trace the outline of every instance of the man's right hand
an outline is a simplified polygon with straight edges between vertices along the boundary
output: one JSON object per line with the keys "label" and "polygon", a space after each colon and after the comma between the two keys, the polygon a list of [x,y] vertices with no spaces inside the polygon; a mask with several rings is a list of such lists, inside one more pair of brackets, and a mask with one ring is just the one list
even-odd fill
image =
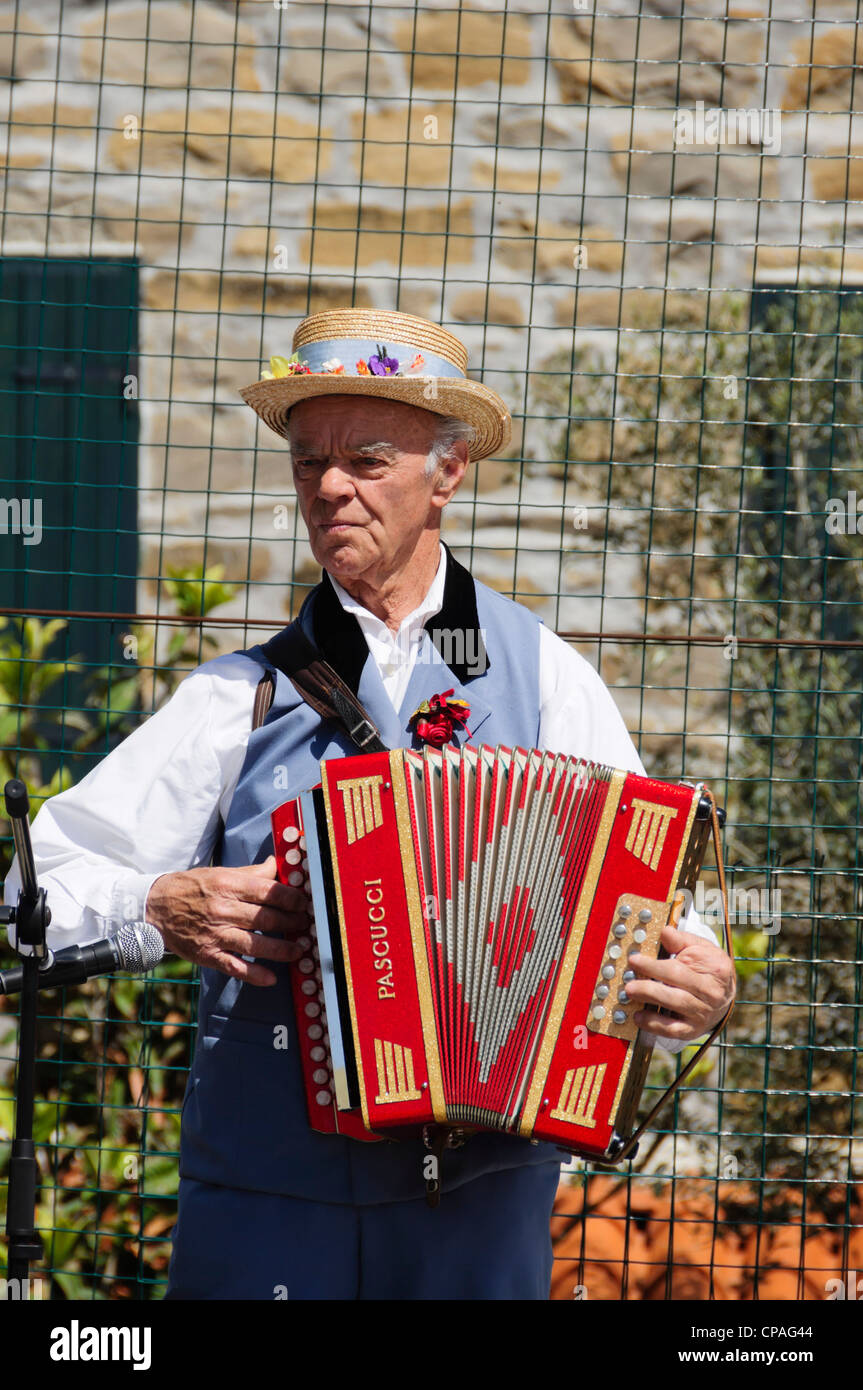
{"label": "man's right hand", "polygon": [[299,959],[304,949],[291,939],[309,930],[306,894],[276,881],[276,858],[272,856],[262,864],[250,866],[202,868],[163,874],[151,885],[146,902],[145,919],[160,931],[167,950],[181,957],[258,986],[275,985],[277,976],[262,965],[244,960],[243,956],[283,962]]}

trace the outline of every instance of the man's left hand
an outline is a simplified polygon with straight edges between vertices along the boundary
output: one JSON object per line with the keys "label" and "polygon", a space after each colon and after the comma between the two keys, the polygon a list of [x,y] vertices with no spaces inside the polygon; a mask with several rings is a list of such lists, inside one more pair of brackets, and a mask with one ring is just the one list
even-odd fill
{"label": "man's left hand", "polygon": [[733,963],[725,951],[698,936],[667,925],[662,932],[661,941],[670,957],[656,960],[638,953],[629,957],[629,964],[639,978],[626,984],[627,993],[632,1000],[661,1007],[668,1012],[663,1014],[642,1010],[634,1016],[634,1022],[648,1034],[688,1042],[708,1034],[727,1012],[735,996],[735,975]]}

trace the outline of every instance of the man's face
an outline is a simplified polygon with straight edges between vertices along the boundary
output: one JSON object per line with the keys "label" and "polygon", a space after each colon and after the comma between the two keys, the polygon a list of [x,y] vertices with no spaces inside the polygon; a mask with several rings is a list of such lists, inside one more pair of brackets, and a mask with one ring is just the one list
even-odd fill
{"label": "man's face", "polygon": [[294,483],[315,558],[340,583],[380,584],[408,563],[425,531],[436,529],[440,511],[460,483],[467,462],[467,446],[458,449],[459,457],[439,467],[431,478],[426,475],[426,460],[435,435],[436,419],[432,413],[403,403],[365,397],[337,395],[304,400],[290,412],[290,436]]}

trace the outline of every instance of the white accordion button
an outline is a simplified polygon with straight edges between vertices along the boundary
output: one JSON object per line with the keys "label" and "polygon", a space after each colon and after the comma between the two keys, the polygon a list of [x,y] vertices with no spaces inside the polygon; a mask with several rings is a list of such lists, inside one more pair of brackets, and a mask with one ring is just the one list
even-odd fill
{"label": "white accordion button", "polygon": [[332,1098],[331,1093],[327,1090],[319,1090],[316,1094],[316,1103],[320,1106],[325,1106],[332,1103]]}
{"label": "white accordion button", "polygon": [[601,1006],[595,1006],[592,1011],[593,1019],[600,1020],[605,1017],[605,1009]]}
{"label": "white accordion button", "polygon": [[633,932],[633,938],[636,943],[640,943],[646,940],[647,934],[645,930],[640,927]]}
{"label": "white accordion button", "polygon": [[300,988],[303,994],[307,996],[311,996],[316,994],[317,990],[315,982],[309,978],[302,981]]}
{"label": "white accordion button", "polygon": [[318,1068],[313,1071],[312,1078],[316,1085],[323,1085],[329,1082],[329,1072],[324,1068]]}
{"label": "white accordion button", "polygon": [[317,1018],[320,1014],[320,1005],[316,1002],[310,1002],[305,1005],[305,1013],[308,1018]]}
{"label": "white accordion button", "polygon": [[326,1058],[326,1053],[324,1048],[320,1046],[316,1046],[310,1049],[310,1057],[313,1062],[323,1062]]}
{"label": "white accordion button", "polygon": [[615,966],[608,964],[603,967],[601,972],[602,976],[605,980],[611,980],[615,974]]}
{"label": "white accordion button", "polygon": [[307,1035],[311,1040],[316,1041],[323,1037],[323,1028],[317,1024],[312,1024],[307,1029]]}
{"label": "white accordion button", "polygon": [[300,849],[305,849],[306,845],[306,840],[304,835],[299,835],[299,845]]}
{"label": "white accordion button", "polygon": [[285,857],[287,863],[293,865],[299,865],[302,857],[299,849],[292,849],[287,851]]}
{"label": "white accordion button", "polygon": [[288,826],[283,832],[283,839],[289,843],[293,843],[300,838],[300,832],[298,828],[294,826]]}
{"label": "white accordion button", "polygon": [[608,953],[610,959],[615,960],[619,958],[622,954],[621,947],[615,944],[610,947]]}

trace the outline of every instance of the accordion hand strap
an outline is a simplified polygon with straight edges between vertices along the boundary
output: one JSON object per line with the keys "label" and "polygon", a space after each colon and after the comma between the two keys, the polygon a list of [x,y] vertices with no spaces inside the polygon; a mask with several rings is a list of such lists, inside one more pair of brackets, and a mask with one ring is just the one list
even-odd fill
{"label": "accordion hand strap", "polygon": [[[321,656],[317,649],[306,637],[295,620],[261,648],[269,661],[286,675],[304,701],[322,717],[335,723],[345,732],[359,750],[366,753],[387,751],[377,728],[365,709],[336,671]],[[272,702],[275,682],[268,671],[261,679],[256,691],[252,729],[260,727]]]}
{"label": "accordion hand strap", "polygon": [[[733,1000],[726,1013],[675,1078],[637,1127],[624,1147],[615,1158],[614,1163],[621,1162],[631,1155],[641,1136],[696,1066],[702,1057],[728,1023],[734,1007]],[[709,799],[711,806],[712,833],[718,879],[723,908],[723,946],[733,961],[734,951],[729,919],[726,884],[720,838],[720,828],[715,798],[710,790],[705,787],[705,794]]]}

